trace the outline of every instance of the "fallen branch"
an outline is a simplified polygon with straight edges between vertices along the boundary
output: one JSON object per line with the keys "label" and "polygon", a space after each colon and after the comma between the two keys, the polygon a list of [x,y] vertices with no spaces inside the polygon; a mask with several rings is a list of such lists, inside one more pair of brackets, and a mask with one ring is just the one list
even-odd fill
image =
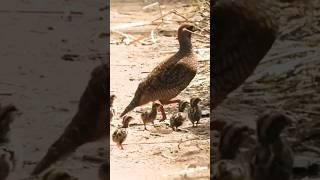
{"label": "fallen branch", "polygon": [[87,155],[83,155],[82,160],[88,161],[96,163],[101,163],[106,161],[106,159],[99,157],[91,156]]}
{"label": "fallen branch", "polygon": [[14,94],[12,93],[0,93],[0,96],[12,96]]}

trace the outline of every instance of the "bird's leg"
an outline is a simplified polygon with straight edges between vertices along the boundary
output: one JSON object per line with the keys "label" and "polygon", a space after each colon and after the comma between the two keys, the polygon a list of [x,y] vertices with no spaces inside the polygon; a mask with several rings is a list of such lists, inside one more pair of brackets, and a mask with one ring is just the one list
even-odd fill
{"label": "bird's leg", "polygon": [[[179,103],[181,101],[178,99],[172,99],[170,100],[159,100],[159,102],[163,105],[166,105],[175,103]],[[161,118],[160,122],[165,120],[166,118],[166,116],[163,106],[161,106],[159,109],[162,114],[162,120]]]}
{"label": "bird's leg", "polygon": [[160,122],[165,120],[166,118],[166,116],[163,106],[160,106],[160,110],[162,114],[162,120],[161,118]]}

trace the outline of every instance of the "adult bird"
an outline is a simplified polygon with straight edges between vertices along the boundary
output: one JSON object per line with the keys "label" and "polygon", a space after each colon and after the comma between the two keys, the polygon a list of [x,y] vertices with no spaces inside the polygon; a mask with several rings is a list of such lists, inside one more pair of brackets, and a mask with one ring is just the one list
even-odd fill
{"label": "adult bird", "polygon": [[46,154],[42,159],[36,166],[32,172],[32,175],[38,175],[54,163],[64,157],[65,157],[75,151],[77,148],[86,143],[93,142],[109,135],[106,129],[105,122],[107,117],[107,111],[105,107],[107,100],[107,90],[106,86],[109,67],[108,68],[109,64],[102,64],[94,69],[91,74],[91,78],[89,81],[87,86],[80,99],[77,112],[60,137],[51,145]]}
{"label": "adult bird", "polygon": [[[186,88],[195,76],[197,72],[197,60],[196,56],[193,52],[191,38],[192,33],[195,29],[193,25],[184,24],[179,27],[178,32],[178,39],[180,48],[179,48],[178,52],[173,55],[162,62],[152,70],[152,72],[139,84],[134,96],[130,103],[121,114],[121,117],[135,108],[142,105],[155,101],[159,100],[162,105],[174,103],[178,103],[180,100],[173,100],[180,92]],[[166,115],[163,108],[161,108],[162,116],[162,120],[166,120]]]}
{"label": "adult bird", "polygon": [[[253,72],[271,48],[275,41],[279,30],[280,6],[280,2],[284,2],[293,3],[294,5],[306,4],[310,2],[307,0],[218,0],[211,4],[212,5],[213,19],[213,33],[214,37],[212,38],[213,46],[212,45],[213,53],[213,67],[211,83],[211,96],[213,99],[211,102],[211,111],[212,111],[225,100],[228,94],[240,86]],[[213,119],[211,128],[219,130],[221,122],[215,121]]]}

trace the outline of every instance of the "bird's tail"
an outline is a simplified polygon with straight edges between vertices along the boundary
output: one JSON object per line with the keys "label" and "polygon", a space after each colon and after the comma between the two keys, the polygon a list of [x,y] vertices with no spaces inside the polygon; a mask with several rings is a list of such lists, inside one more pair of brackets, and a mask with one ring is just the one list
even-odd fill
{"label": "bird's tail", "polygon": [[18,110],[14,105],[9,105],[2,107],[0,106],[0,139],[3,140],[7,140],[8,134],[10,130],[10,126],[13,120],[12,116],[11,118],[12,113]]}
{"label": "bird's tail", "polygon": [[227,125],[226,125],[222,131],[220,138],[220,141],[218,147],[218,159],[234,159],[238,151],[240,146],[243,142],[245,138],[248,134],[250,129],[246,126],[239,123],[231,123]]}
{"label": "bird's tail", "polygon": [[52,164],[76,150],[78,147],[87,142],[93,140],[97,138],[94,134],[97,136],[105,135],[106,131],[104,128],[99,129],[96,127],[100,119],[100,109],[104,106],[106,97],[105,81],[107,65],[103,63],[103,65],[97,67],[93,70],[91,74],[91,78],[85,90],[80,99],[78,110],[76,114],[73,118],[71,122],[66,128],[62,135],[53,143],[43,158],[33,171],[31,175],[35,175],[39,174],[46,169]]}
{"label": "bird's tail", "polygon": [[286,126],[291,124],[291,119],[283,114],[282,114],[278,112],[274,112],[263,115],[257,121],[257,133],[258,139],[261,144],[271,144],[280,138],[280,135],[283,130]]}
{"label": "bird's tail", "polygon": [[137,102],[135,97],[130,103],[121,114],[120,117],[122,117],[127,114],[127,113],[131,111],[136,107],[137,107]]}
{"label": "bird's tail", "polygon": [[80,139],[76,136],[80,136],[80,132],[76,129],[67,128],[66,130],[60,138],[56,141],[51,146],[44,157],[42,159],[37,165],[34,170],[33,169],[32,175],[37,175],[39,174],[46,169],[52,164],[63,157],[66,156],[76,150],[76,148],[83,144],[84,143],[78,140]]}

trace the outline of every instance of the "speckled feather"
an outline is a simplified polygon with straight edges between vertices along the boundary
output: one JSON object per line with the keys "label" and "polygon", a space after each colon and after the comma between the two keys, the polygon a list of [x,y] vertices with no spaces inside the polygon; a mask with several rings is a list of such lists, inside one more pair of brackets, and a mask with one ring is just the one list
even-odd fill
{"label": "speckled feather", "polygon": [[122,143],[126,140],[127,136],[127,132],[125,128],[118,128],[113,132],[112,137],[112,139],[116,144],[122,148]]}
{"label": "speckled feather", "polygon": [[190,101],[190,108],[188,110],[188,117],[189,119],[192,123],[194,126],[194,123],[198,124],[200,119],[201,119],[202,113],[202,111],[199,105],[198,104],[201,100],[198,98],[192,98]]}
{"label": "speckled feather", "polygon": [[170,125],[173,130],[176,130],[176,128],[180,127],[186,119],[187,118],[187,114],[185,111],[184,113],[186,106],[187,108],[188,102],[184,101],[180,101],[178,109],[178,112],[175,113],[171,116],[170,121]]}
{"label": "speckled feather", "polygon": [[158,108],[161,106],[159,103],[153,103],[152,106],[152,108],[150,112],[147,111],[142,113],[141,116],[141,118],[144,124],[146,130],[146,125],[147,123],[151,123],[154,124],[154,120],[156,119],[157,113]]}

